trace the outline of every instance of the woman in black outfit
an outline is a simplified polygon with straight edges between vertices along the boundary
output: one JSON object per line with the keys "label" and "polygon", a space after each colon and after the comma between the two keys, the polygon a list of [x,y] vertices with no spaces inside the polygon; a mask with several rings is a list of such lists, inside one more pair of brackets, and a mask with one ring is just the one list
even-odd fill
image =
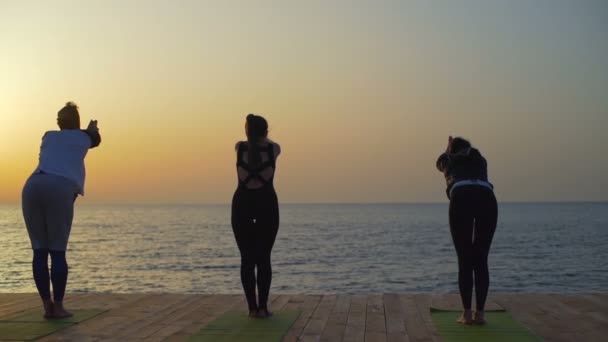
{"label": "woman in black outfit", "polygon": [[[488,182],[486,159],[466,140],[460,137],[454,138],[450,137],[446,153],[441,154],[436,163],[437,169],[444,173],[447,183],[447,188],[446,192],[450,200],[449,213],[449,219],[451,234],[458,258],[459,270],[459,288],[464,311],[458,322],[464,324],[485,324],[484,308],[489,286],[488,254],[497,223],[497,204],[492,184]],[[475,286],[476,304],[476,312],[472,313],[471,308],[473,285]]]}
{"label": "woman in black outfit", "polygon": [[[268,132],[268,125],[266,120],[260,116],[249,114],[246,120],[246,130],[247,140],[236,143],[238,186],[232,200],[232,227],[241,256],[241,280],[248,304],[250,317],[264,318],[272,315],[267,305],[272,276],[271,261],[271,251],[279,228],[279,215],[278,200],[273,184],[276,159],[280,153],[280,146],[267,138]],[[256,284],[257,282],[258,297],[256,302]]]}

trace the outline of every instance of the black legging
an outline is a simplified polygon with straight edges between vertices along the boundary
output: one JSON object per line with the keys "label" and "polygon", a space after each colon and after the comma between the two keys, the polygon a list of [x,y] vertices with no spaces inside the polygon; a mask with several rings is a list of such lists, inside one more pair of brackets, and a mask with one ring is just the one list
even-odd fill
{"label": "black legging", "polygon": [[[272,276],[271,259],[271,251],[279,228],[279,213],[277,195],[272,187],[267,186],[258,190],[251,190],[239,187],[233,196],[232,207],[232,227],[241,256],[241,280],[250,311],[267,309],[267,305]],[[256,305],[256,277],[255,270],[257,266],[258,301]]]}
{"label": "black legging", "polygon": [[479,186],[464,186],[454,189],[451,197],[449,211],[450,230],[458,258],[459,270],[459,288],[462,302],[464,309],[471,310],[473,284],[475,284],[476,302],[476,309],[482,311],[484,308],[489,286],[488,256],[497,221],[497,202],[492,190]]}
{"label": "black legging", "polygon": [[[42,299],[47,300],[51,298],[50,283],[53,285],[53,298],[55,302],[62,302],[64,298],[68,275],[68,268],[65,251],[51,251],[47,249],[33,249],[33,255],[34,255],[32,264],[33,268],[33,274],[36,286]],[[51,264],[50,278],[49,276],[48,257],[50,253],[51,259]]]}

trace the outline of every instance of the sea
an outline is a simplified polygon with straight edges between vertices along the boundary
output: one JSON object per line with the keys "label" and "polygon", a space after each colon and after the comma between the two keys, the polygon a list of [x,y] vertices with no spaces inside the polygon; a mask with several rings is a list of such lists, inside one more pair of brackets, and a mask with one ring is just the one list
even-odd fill
{"label": "sea", "polygon": [[[272,293],[306,294],[457,293],[457,261],[448,226],[448,205],[444,204],[280,204],[281,223],[272,256],[273,268]],[[67,255],[70,269],[68,287],[69,292],[152,293],[188,293],[221,294],[241,293],[240,258],[231,227],[229,205],[77,205]],[[608,290],[608,203],[500,203],[498,225],[489,257],[491,284],[489,290],[499,292],[582,293]],[[32,252],[19,206],[0,205],[0,293],[35,292],[31,269]]]}

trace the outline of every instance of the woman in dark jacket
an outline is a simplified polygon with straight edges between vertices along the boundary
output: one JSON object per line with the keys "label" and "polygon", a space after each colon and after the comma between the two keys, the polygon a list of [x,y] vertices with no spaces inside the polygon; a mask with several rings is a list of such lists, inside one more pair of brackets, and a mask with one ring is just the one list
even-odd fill
{"label": "woman in dark jacket", "polygon": [[[450,200],[449,213],[449,221],[452,238],[458,256],[459,274],[458,278],[460,293],[464,311],[458,322],[464,324],[485,324],[484,308],[489,286],[488,256],[492,240],[497,224],[497,204],[493,189],[493,185],[488,181],[486,160],[477,149],[473,148],[468,141],[460,137],[454,138],[450,136],[446,152],[440,155],[436,163],[437,169],[444,174],[447,182],[447,195]],[[475,287],[476,303],[476,310],[474,314],[471,310],[473,286]]]}

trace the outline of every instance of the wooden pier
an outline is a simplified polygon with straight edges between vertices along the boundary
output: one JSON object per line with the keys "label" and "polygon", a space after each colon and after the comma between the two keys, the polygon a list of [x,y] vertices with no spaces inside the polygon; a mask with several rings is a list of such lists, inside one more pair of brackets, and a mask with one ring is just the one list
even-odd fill
{"label": "wooden pier", "polygon": [[[408,294],[350,295],[282,295],[272,295],[270,308],[274,311],[294,309],[302,310],[300,316],[287,333],[285,341],[442,341],[433,324],[429,311],[430,306],[448,309],[459,309],[459,299],[457,295]],[[246,313],[245,297],[238,295],[137,294],[67,294],[66,305],[69,309],[94,308],[109,310],[98,316],[47,336],[38,341],[183,341],[227,310],[241,310]],[[503,308],[509,311],[514,318],[538,336],[547,341],[608,341],[608,293],[566,295],[560,294],[490,294],[487,309]],[[22,294],[0,294],[0,318],[14,315],[40,307],[40,301],[36,293]]]}

